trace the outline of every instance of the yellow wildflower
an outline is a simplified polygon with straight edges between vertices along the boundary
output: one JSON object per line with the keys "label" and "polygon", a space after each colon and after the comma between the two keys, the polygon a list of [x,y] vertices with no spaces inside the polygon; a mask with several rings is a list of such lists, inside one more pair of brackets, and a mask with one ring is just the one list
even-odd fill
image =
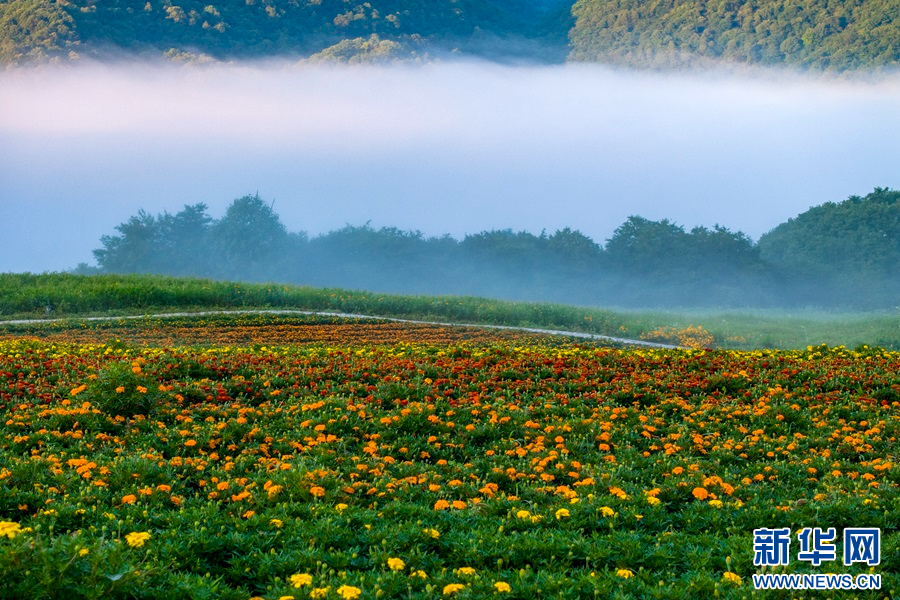
{"label": "yellow wildflower", "polygon": [[623,568],[616,571],[616,575],[619,577],[625,578],[625,579],[633,577],[634,575],[633,571],[626,569]]}
{"label": "yellow wildflower", "polygon": [[511,591],[511,587],[508,583],[501,581],[494,583],[494,587],[498,592],[507,593]]}
{"label": "yellow wildflower", "polygon": [[313,579],[311,575],[306,573],[300,574],[295,574],[289,577],[289,579],[294,588],[299,588],[305,586],[311,585]]}
{"label": "yellow wildflower", "polygon": [[449,584],[444,587],[442,593],[444,596],[455,594],[455,593],[464,589],[465,585],[457,583],[452,583],[454,584]]}
{"label": "yellow wildflower", "polygon": [[17,535],[22,532],[22,531],[18,523],[5,521],[0,521],[0,536],[5,536],[10,539],[14,538]]}
{"label": "yellow wildflower", "polygon": [[723,575],[723,579],[728,582],[736,585],[740,585],[743,579],[738,575],[732,572],[725,572]]}
{"label": "yellow wildflower", "polygon": [[335,590],[339,596],[345,600],[353,600],[360,597],[362,590],[356,587],[343,585]]}
{"label": "yellow wildflower", "polygon": [[400,571],[405,568],[405,564],[403,560],[399,558],[389,558],[387,561],[387,566],[392,570],[396,571]]}
{"label": "yellow wildflower", "polygon": [[126,541],[129,546],[134,547],[142,547],[147,540],[150,539],[151,535],[149,532],[133,532],[126,535]]}

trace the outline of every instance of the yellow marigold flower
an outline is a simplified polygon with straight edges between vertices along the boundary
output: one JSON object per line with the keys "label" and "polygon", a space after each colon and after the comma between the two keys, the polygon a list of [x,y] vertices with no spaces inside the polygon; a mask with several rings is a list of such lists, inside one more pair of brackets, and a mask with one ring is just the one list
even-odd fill
{"label": "yellow marigold flower", "polygon": [[440,537],[440,533],[438,530],[431,528],[423,530],[425,534],[429,535],[430,537],[434,539],[438,539]]}
{"label": "yellow marigold flower", "polygon": [[348,508],[348,504],[340,503],[335,506],[335,508],[338,512],[342,512]]}
{"label": "yellow marigold flower", "polygon": [[398,558],[389,558],[387,561],[387,566],[392,570],[396,571],[400,571],[404,569],[406,565],[402,559]]}
{"label": "yellow marigold flower", "polygon": [[310,591],[310,598],[316,599],[317,598],[323,598],[327,596],[331,586],[327,586],[323,588],[315,588]]}
{"label": "yellow marigold flower", "polygon": [[507,593],[511,591],[511,587],[508,583],[501,581],[494,583],[494,587],[497,592]]}
{"label": "yellow marigold flower", "polygon": [[78,551],[79,556],[84,556],[88,554],[89,554],[89,550],[87,548],[83,548]]}
{"label": "yellow marigold flower", "polygon": [[738,575],[732,572],[725,572],[722,579],[736,585],[740,585],[742,582],[742,578]]}
{"label": "yellow marigold flower", "polygon": [[557,510],[555,514],[556,519],[559,520],[564,518],[568,518],[570,517],[570,513],[568,509],[562,508],[558,510]]}
{"label": "yellow marigold flower", "polygon": [[599,510],[600,510],[602,516],[607,517],[612,517],[616,516],[617,513],[612,509],[611,508],[606,506],[602,506]]}
{"label": "yellow marigold flower", "polygon": [[660,499],[654,496],[648,496],[646,499],[647,503],[653,506],[658,505],[662,502]]}
{"label": "yellow marigold flower", "polygon": [[14,522],[0,521],[0,536],[5,536],[10,539],[14,538],[17,535],[22,532],[19,524]]}
{"label": "yellow marigold flower", "polygon": [[278,600],[295,600],[295,597],[290,595],[286,595],[278,598]]}
{"label": "yellow marigold flower", "polygon": [[455,570],[456,575],[469,576],[476,574],[476,569],[469,567],[462,567]]}
{"label": "yellow marigold flower", "polygon": [[271,519],[270,518],[270,523],[273,527],[278,528],[282,528],[283,526],[283,521],[279,519],[275,518]]}
{"label": "yellow marigold flower", "polygon": [[531,518],[531,514],[529,511],[525,510],[520,510],[516,512],[516,517],[520,519],[526,520]]}
{"label": "yellow marigold flower", "polygon": [[353,600],[360,597],[362,592],[363,591],[359,588],[351,586],[343,585],[341,587],[337,588],[336,592],[339,596],[345,600]]}
{"label": "yellow marigold flower", "polygon": [[446,596],[454,594],[459,591],[463,590],[465,587],[465,585],[456,583],[446,585],[443,589],[442,594]]}
{"label": "yellow marigold flower", "polygon": [[413,576],[418,577],[422,579],[427,579],[427,574],[425,571],[421,570],[417,570],[410,574],[411,578]]}
{"label": "yellow marigold flower", "polygon": [[147,540],[150,539],[151,535],[149,532],[133,532],[126,535],[126,541],[129,546],[134,547],[142,547]]}
{"label": "yellow marigold flower", "polygon": [[311,575],[306,573],[301,574],[295,574],[289,577],[289,580],[293,586],[293,587],[298,588],[312,584],[313,579]]}
{"label": "yellow marigold flower", "polygon": [[723,502],[717,499],[708,502],[709,506],[713,507],[714,508],[722,508],[723,504]]}
{"label": "yellow marigold flower", "polygon": [[633,571],[626,569],[622,568],[624,569],[618,569],[615,574],[619,577],[625,578],[625,579],[633,577],[634,575]]}

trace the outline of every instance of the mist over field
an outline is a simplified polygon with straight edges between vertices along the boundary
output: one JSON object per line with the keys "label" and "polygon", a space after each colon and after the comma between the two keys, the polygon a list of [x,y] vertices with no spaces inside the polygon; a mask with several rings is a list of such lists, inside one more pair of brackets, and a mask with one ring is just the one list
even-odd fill
{"label": "mist over field", "polygon": [[233,199],[253,192],[270,202],[289,230],[316,235],[351,225],[391,226],[458,238],[490,229],[549,231],[572,226],[602,244],[629,215],[671,220],[686,227],[720,224],[755,238],[811,206],[884,187],[900,188],[900,76],[884,77],[876,81],[815,79],[785,72],[635,73],[588,65],[540,67],[464,62],[440,62],[414,66],[374,67],[289,66],[272,63],[186,67],[128,64],[9,70],[0,74],[0,272],[62,270],[92,260],[100,238],[141,209],[154,214],[203,201],[218,218]]}

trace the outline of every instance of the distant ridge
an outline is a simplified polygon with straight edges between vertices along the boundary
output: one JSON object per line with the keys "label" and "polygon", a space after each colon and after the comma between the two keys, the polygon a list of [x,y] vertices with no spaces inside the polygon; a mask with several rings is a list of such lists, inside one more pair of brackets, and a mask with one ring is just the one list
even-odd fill
{"label": "distant ridge", "polygon": [[576,20],[570,34],[572,46],[570,60],[608,63],[642,67],[676,67],[723,60],[740,63],[795,66],[820,71],[843,71],[870,68],[896,67],[900,62],[900,3],[895,0],[663,0],[652,2],[641,0],[577,0],[572,10]]}
{"label": "distant ridge", "polygon": [[725,61],[746,64],[789,66],[824,72],[891,69],[900,65],[900,2],[893,0],[591,0],[397,0],[148,0],[144,3],[119,0],[0,0],[0,64],[25,64],[122,57],[165,58],[185,63],[275,57],[356,63],[433,59],[452,54],[504,60],[597,62],[641,68],[683,68]]}

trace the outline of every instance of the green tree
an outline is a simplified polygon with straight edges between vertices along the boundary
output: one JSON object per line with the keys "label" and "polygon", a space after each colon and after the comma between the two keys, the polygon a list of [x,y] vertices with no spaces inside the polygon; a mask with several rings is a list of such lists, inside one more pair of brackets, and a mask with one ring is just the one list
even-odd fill
{"label": "green tree", "polygon": [[262,280],[272,277],[283,258],[282,253],[288,240],[287,230],[271,206],[267,204],[257,195],[248,195],[232,201],[223,218],[213,224],[210,230],[211,244],[216,253],[216,263],[210,267],[216,276],[226,278],[241,278],[251,280]]}
{"label": "green tree", "polygon": [[100,238],[103,248],[92,251],[99,265],[104,272],[117,273],[158,273],[160,266],[158,262],[160,246],[160,230],[157,218],[141,209],[138,214],[115,228],[121,234],[112,236],[105,235]]}

